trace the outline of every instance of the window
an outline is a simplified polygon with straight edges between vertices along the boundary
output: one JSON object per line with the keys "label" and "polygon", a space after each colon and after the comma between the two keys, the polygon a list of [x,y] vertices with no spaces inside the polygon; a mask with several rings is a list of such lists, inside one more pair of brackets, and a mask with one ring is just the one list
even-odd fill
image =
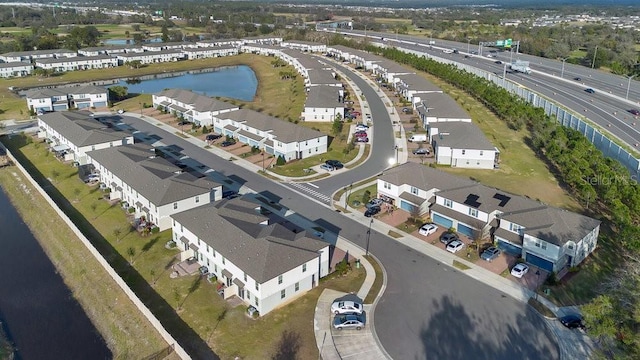
{"label": "window", "polygon": [[214,263],[214,273],[217,273],[218,271],[217,265]]}
{"label": "window", "polygon": [[195,203],[199,203],[199,196],[196,196],[195,199]]}
{"label": "window", "polygon": [[178,204],[179,203],[175,202],[173,204],[173,208],[175,211],[178,207]]}
{"label": "window", "polygon": [[284,299],[286,296],[286,290],[282,289],[284,290],[281,290],[281,294],[279,295],[281,295],[281,299]]}
{"label": "window", "polygon": [[295,290],[296,292],[299,291],[299,282],[296,282],[295,285]]}
{"label": "window", "polygon": [[212,252],[214,259],[216,256],[216,252],[213,248],[212,250]]}
{"label": "window", "polygon": [[569,245],[567,246],[569,250],[573,250],[574,248],[574,246],[573,245]]}
{"label": "window", "polygon": [[279,275],[278,278],[278,284],[282,284],[283,280],[283,275]]}
{"label": "window", "polygon": [[444,199],[444,206],[451,208],[452,208],[452,201],[449,199]]}
{"label": "window", "polygon": [[180,226],[180,232],[184,232],[184,229],[182,223]]}
{"label": "window", "polygon": [[469,215],[473,217],[477,217],[478,215],[478,210],[473,208],[469,208]]}
{"label": "window", "polygon": [[306,272],[307,268],[307,264],[306,263],[302,265],[302,272]]}
{"label": "window", "polygon": [[419,189],[415,187],[411,187],[411,194],[418,195],[419,191]]}
{"label": "window", "polygon": [[547,244],[544,242],[541,243],[541,248],[544,250],[548,249],[547,248]]}
{"label": "window", "polygon": [[540,247],[541,245],[540,241],[537,241],[533,244],[537,247]]}
{"label": "window", "polygon": [[254,297],[256,308],[259,304],[259,302],[258,297],[256,294],[255,299]]}
{"label": "window", "polygon": [[260,290],[259,289],[259,285],[256,281],[255,286],[256,291]]}
{"label": "window", "polygon": [[222,264],[225,265],[225,259],[226,258],[222,257]]}
{"label": "window", "polygon": [[480,150],[480,156],[483,156],[483,152],[484,151]]}
{"label": "window", "polygon": [[511,231],[520,233],[521,232],[522,228],[520,225],[512,223],[510,223],[510,229]]}
{"label": "window", "polygon": [[465,155],[466,151],[467,150],[462,149],[464,150],[461,151],[462,155]]}
{"label": "window", "polygon": [[245,272],[243,277],[244,279],[245,284],[247,281],[247,275]]}
{"label": "window", "polygon": [[383,185],[384,189],[390,190],[391,188],[391,184],[387,182],[383,182],[385,183]]}

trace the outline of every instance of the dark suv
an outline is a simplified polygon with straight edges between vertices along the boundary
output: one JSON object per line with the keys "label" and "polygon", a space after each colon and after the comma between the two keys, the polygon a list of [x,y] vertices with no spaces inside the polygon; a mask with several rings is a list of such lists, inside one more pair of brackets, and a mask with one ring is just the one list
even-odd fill
{"label": "dark suv", "polygon": [[325,164],[332,166],[335,169],[340,169],[344,167],[344,166],[340,161],[336,160],[329,160],[325,161]]}

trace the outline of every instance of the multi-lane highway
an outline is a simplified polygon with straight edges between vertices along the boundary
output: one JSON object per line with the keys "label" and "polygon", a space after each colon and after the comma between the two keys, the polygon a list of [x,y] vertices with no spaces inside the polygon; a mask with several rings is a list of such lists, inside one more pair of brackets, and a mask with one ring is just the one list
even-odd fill
{"label": "multi-lane highway", "polygon": [[[395,359],[512,359],[514,353],[525,359],[559,359],[557,344],[550,336],[542,318],[525,304],[519,302],[465,275],[454,269],[401,244],[384,234],[373,231],[370,240],[370,250],[384,265],[387,275],[387,288],[375,311],[375,329],[384,348]],[[275,183],[247,169],[241,167],[152,124],[134,117],[125,117],[126,123],[166,144],[173,144],[182,149],[182,153],[240,184],[260,193],[360,246],[365,247],[367,227],[359,222],[318,204],[318,199],[309,197],[303,192],[295,191],[286,184]],[[374,144],[370,158],[358,168],[314,184],[321,192],[329,194],[347,184],[375,175],[388,166],[388,160],[393,154],[393,133],[388,113],[376,90],[345,67],[342,72],[359,86],[373,113],[374,129]]]}

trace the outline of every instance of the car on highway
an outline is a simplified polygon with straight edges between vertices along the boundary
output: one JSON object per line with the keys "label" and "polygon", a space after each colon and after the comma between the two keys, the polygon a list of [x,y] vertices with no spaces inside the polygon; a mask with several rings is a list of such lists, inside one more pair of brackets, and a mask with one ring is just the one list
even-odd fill
{"label": "car on highway", "polygon": [[574,80],[577,81],[581,81],[583,80],[579,77],[574,77]]}
{"label": "car on highway", "polygon": [[640,116],[640,110],[635,109],[631,109],[629,110],[628,111],[628,112],[635,116]]}
{"label": "car on highway", "polygon": [[585,329],[585,325],[584,324],[581,316],[577,314],[570,314],[564,316],[559,319],[562,324],[566,327],[570,329],[574,329],[578,328],[583,330]]}
{"label": "car on highway", "polygon": [[333,327],[338,330],[348,329],[352,329],[361,330],[365,325],[365,318],[361,315],[339,315],[334,318]]}
{"label": "car on highway", "polygon": [[586,88],[588,89],[583,90],[588,93],[593,94],[595,93],[595,90],[591,88]]}
{"label": "car on highway", "polygon": [[497,64],[502,65],[503,63],[503,62],[499,60],[494,62],[496,63],[494,64]]}
{"label": "car on highway", "polygon": [[415,155],[428,155],[430,152],[431,151],[427,148],[417,148],[419,149],[415,149],[411,152]]}
{"label": "car on highway", "polygon": [[452,232],[446,231],[448,232],[444,232],[440,237],[440,242],[446,245],[455,240],[459,240],[459,238],[457,234]]}
{"label": "car on highway", "polygon": [[204,138],[208,141],[213,141],[218,139],[222,137],[222,135],[218,134],[209,134]]}
{"label": "car on highway", "polygon": [[448,252],[455,253],[462,249],[464,245],[461,240],[454,240],[447,244],[446,249]]}
{"label": "car on highway", "polygon": [[424,224],[419,230],[419,234],[424,236],[428,236],[435,233],[436,232],[438,228],[437,225],[436,225],[432,223],[426,223],[428,224]]}
{"label": "car on highway", "polygon": [[499,256],[501,252],[498,248],[492,246],[483,251],[481,255],[481,259],[491,262]]}
{"label": "car on highway", "polygon": [[367,217],[371,217],[381,212],[381,207],[379,206],[372,206],[365,211],[364,216]]}
{"label": "car on highway", "polygon": [[356,314],[360,315],[364,311],[363,306],[361,303],[354,301],[334,301],[331,306],[331,312],[337,315],[344,314]]}
{"label": "car on highway", "polygon": [[522,278],[529,270],[529,266],[523,263],[518,263],[513,267],[511,271],[511,275],[517,278]]}
{"label": "car on highway", "polygon": [[320,169],[328,171],[332,171],[335,170],[333,166],[330,165],[325,163],[320,165]]}
{"label": "car on highway", "polygon": [[368,209],[371,207],[376,206],[380,206],[385,202],[381,199],[379,198],[376,198],[372,199],[364,205]]}
{"label": "car on highway", "polygon": [[332,159],[324,161],[326,162],[324,163],[331,166],[335,169],[341,169],[345,166],[340,161]]}

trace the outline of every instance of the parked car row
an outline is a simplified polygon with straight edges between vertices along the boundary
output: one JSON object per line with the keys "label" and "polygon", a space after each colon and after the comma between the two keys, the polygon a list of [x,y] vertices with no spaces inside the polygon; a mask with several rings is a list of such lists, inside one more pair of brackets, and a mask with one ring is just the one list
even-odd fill
{"label": "parked car row", "polygon": [[365,326],[366,322],[363,305],[362,303],[355,301],[349,301],[337,300],[332,303],[331,308],[331,312],[335,315],[333,323],[333,326],[336,330],[351,329],[361,330]]}

